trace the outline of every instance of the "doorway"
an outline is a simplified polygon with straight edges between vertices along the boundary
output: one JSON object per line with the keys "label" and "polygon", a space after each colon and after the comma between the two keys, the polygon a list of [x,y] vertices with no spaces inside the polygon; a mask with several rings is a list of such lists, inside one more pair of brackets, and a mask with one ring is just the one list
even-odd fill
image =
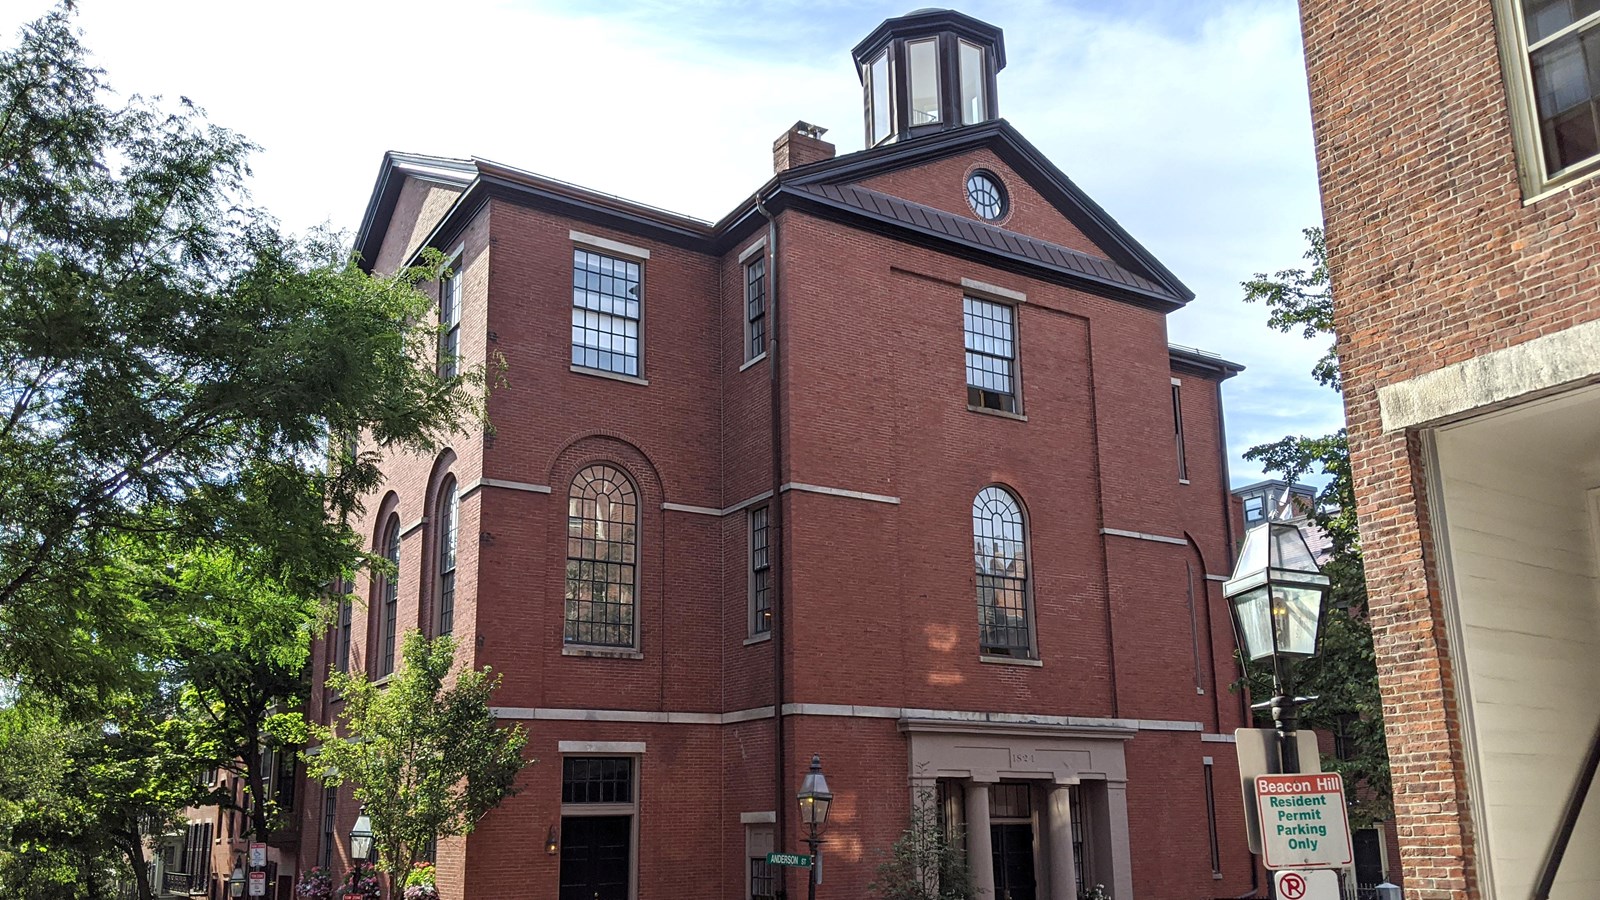
{"label": "doorway", "polygon": [[1033,845],[1034,837],[1032,824],[997,823],[991,825],[991,834],[995,883],[995,900],[1036,900],[1036,887]]}
{"label": "doorway", "polygon": [[559,900],[627,900],[628,889],[631,816],[570,816],[562,818],[561,831],[560,877]]}

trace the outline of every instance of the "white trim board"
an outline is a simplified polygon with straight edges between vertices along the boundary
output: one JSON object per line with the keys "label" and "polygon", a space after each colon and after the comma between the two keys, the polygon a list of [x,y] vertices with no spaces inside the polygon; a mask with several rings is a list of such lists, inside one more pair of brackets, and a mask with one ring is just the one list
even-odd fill
{"label": "white trim board", "polygon": [[[787,703],[781,708],[786,716],[805,716],[937,721],[978,725],[1033,725],[1120,728],[1132,730],[1193,733],[1205,739],[1203,723],[1183,720],[1160,720],[1033,714],[809,703]],[[575,721],[651,724],[726,725],[772,717],[774,707],[764,706],[724,713],[507,707],[492,707],[491,711],[497,718],[516,720]]]}
{"label": "white trim board", "polygon": [[1187,546],[1188,541],[1184,539],[1134,531],[1111,528],[1101,528],[1100,533],[1107,536],[1114,536],[1182,546]]}

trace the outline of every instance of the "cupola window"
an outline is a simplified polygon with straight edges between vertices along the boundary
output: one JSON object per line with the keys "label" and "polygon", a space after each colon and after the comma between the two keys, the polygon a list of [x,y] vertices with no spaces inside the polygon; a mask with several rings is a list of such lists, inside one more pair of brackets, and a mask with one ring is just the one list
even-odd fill
{"label": "cupola window", "polygon": [[938,45],[935,39],[908,42],[907,51],[909,60],[911,101],[911,122],[913,126],[940,122],[939,62]]}
{"label": "cupola window", "polygon": [[875,145],[890,135],[891,123],[889,56],[887,50],[875,57],[870,66],[868,76],[870,134],[870,144]]}
{"label": "cupola window", "polygon": [[959,66],[961,125],[973,124],[983,121],[985,117],[985,90],[984,53],[982,48],[963,39],[959,44]]}

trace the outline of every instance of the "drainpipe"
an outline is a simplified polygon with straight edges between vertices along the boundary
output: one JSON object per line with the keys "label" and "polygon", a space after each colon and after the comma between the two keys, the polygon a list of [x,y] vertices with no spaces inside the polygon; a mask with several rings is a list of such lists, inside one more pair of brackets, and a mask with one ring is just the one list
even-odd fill
{"label": "drainpipe", "polygon": [[[766,347],[769,382],[771,461],[771,499],[769,505],[769,550],[775,575],[772,581],[772,606],[771,645],[773,658],[774,776],[775,847],[780,851],[787,851],[786,824],[787,791],[785,777],[787,771],[783,706],[785,681],[784,656],[785,609],[783,586],[785,580],[783,522],[781,495],[782,464],[781,397],[778,369],[779,361],[779,272],[777,260],[778,223],[757,195],[755,208],[768,222],[766,279],[768,299]],[[787,870],[781,880],[780,896],[786,896]]]}

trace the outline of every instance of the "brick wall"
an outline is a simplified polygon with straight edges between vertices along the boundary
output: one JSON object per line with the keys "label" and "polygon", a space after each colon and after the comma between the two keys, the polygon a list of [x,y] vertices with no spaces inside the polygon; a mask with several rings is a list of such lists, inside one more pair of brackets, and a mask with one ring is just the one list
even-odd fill
{"label": "brick wall", "polygon": [[1301,1],[1305,43],[1356,490],[1396,792],[1397,822],[1408,895],[1425,900],[1474,896],[1473,856],[1453,681],[1436,583],[1417,437],[1381,431],[1377,388],[1600,317],[1600,291],[1595,291],[1600,184],[1591,180],[1524,206],[1489,0]]}

